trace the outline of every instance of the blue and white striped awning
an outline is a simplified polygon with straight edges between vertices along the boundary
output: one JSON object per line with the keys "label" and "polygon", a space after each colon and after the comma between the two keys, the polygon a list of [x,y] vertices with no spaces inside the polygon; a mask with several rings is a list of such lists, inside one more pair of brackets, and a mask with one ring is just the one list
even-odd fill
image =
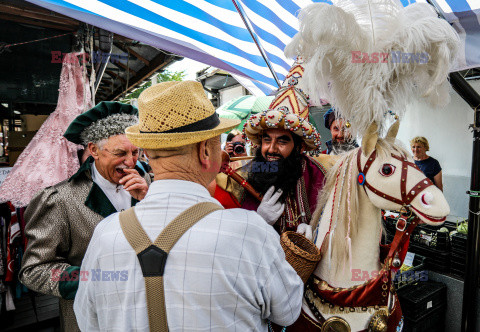
{"label": "blue and white striped awning", "polygon": [[[269,94],[277,88],[277,81],[282,82],[293,61],[284,57],[283,52],[285,46],[298,30],[297,14],[300,9],[313,2],[331,2],[323,0],[158,0],[27,0],[30,2],[84,22],[150,45],[230,72],[255,95]],[[480,26],[479,22],[480,0],[434,0],[459,33],[464,43],[457,70],[480,66]],[[243,14],[253,33],[253,38],[239,12]],[[264,57],[253,40],[256,39],[263,49]],[[404,6],[416,1],[401,0]]]}

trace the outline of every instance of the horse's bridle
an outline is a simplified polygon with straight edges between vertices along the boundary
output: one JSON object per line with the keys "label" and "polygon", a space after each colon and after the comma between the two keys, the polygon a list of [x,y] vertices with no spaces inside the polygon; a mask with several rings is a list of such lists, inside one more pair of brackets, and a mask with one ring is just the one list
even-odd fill
{"label": "horse's bridle", "polygon": [[367,182],[366,175],[376,158],[376,150],[373,151],[368,158],[366,163],[362,170],[361,163],[361,158],[362,150],[360,147],[357,154],[357,165],[359,173],[359,176],[363,175],[363,181],[364,191],[367,188],[375,194],[385,199],[403,206],[409,206],[415,197],[426,188],[433,185],[432,181],[430,179],[426,178],[420,181],[409,190],[407,192],[406,184],[407,180],[408,166],[418,169],[418,168],[414,163],[410,162],[405,158],[402,158],[396,155],[392,154],[392,157],[402,162],[401,169],[401,199],[389,195],[377,189]]}

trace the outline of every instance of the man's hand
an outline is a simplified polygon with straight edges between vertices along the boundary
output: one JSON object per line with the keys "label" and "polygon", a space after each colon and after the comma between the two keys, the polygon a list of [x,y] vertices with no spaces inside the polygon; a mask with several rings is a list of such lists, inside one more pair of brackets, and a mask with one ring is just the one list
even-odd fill
{"label": "man's hand", "polygon": [[275,188],[272,185],[267,191],[264,196],[257,210],[257,212],[260,216],[266,220],[269,225],[273,225],[280,217],[284,211],[285,205],[278,200],[282,194],[281,188],[274,193]]}
{"label": "man's hand", "polygon": [[148,190],[148,185],[145,179],[139,175],[138,171],[134,169],[124,169],[123,171],[128,174],[122,178],[119,182],[123,185],[124,189],[128,191],[131,196],[140,201],[144,198]]}

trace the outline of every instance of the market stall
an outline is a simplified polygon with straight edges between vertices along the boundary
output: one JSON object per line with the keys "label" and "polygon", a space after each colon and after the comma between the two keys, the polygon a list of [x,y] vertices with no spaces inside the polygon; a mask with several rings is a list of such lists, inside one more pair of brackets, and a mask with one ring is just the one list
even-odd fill
{"label": "market stall", "polygon": [[[160,52],[156,54],[141,53],[140,49],[149,49],[152,53],[156,47],[215,66],[231,73],[254,94],[270,94],[283,80],[292,62],[283,56],[283,49],[297,31],[295,14],[300,8],[296,1],[285,1],[277,3],[269,8],[260,2],[250,1],[216,2],[197,6],[174,1],[164,4],[132,2],[120,2],[116,5],[104,2],[87,3],[80,1],[51,1],[31,0],[30,2],[48,9],[49,16],[53,12],[65,14],[63,25],[72,26],[84,22],[114,32],[113,51],[128,53],[127,61],[109,65],[104,71],[110,78],[107,84],[98,84],[97,100],[110,100],[116,98],[128,88],[139,83],[155,70],[159,70],[172,59],[170,55]],[[462,43],[461,52],[455,70],[450,77],[451,83],[457,93],[475,110],[474,121],[473,153],[470,180],[468,216],[469,224],[468,235],[449,235],[457,226],[454,220],[446,225],[448,237],[442,231],[434,229],[419,229],[412,241],[411,251],[417,254],[416,266],[421,266],[431,271],[427,278],[447,284],[447,290],[440,286],[431,292],[448,299],[448,307],[444,303],[428,312],[427,321],[446,313],[448,330],[458,330],[460,323],[463,331],[473,330],[478,318],[478,291],[480,227],[478,217],[480,210],[478,200],[480,189],[478,169],[480,154],[478,108],[480,97],[465,79],[476,80],[480,72],[477,68],[480,64],[477,37],[480,32],[477,20],[479,9],[467,2],[443,1],[440,7],[435,1],[429,1],[452,25],[460,35]],[[452,186],[445,188],[446,196],[459,201],[457,216],[466,216],[465,205],[466,197],[460,198],[464,191],[461,186],[452,182]],[[16,106],[8,104],[11,119]],[[455,150],[452,138],[452,145],[444,147],[445,150]],[[463,302],[463,312],[458,311],[459,302]],[[463,292],[463,298],[458,298],[460,288]],[[406,7],[409,1],[402,1]],[[465,105],[457,106],[465,110]],[[141,41],[137,45],[133,40]]]}
{"label": "market stall", "polygon": [[[77,167],[77,145],[66,146],[66,141],[62,139],[63,132],[74,117],[82,112],[93,103],[117,99],[141,85],[154,74],[162,71],[170,64],[183,58],[164,51],[83,23],[75,19],[67,17],[24,1],[0,1],[0,8],[0,67],[3,73],[0,83],[0,128],[0,178],[2,202],[1,207],[0,256],[0,281],[2,329],[12,330],[30,325],[38,328],[52,324],[58,319],[58,298],[28,292],[18,281],[17,277],[25,243],[23,214],[24,208],[37,190],[63,180]],[[50,162],[61,163],[68,164],[68,172],[62,178],[35,171],[39,164],[51,169]]]}

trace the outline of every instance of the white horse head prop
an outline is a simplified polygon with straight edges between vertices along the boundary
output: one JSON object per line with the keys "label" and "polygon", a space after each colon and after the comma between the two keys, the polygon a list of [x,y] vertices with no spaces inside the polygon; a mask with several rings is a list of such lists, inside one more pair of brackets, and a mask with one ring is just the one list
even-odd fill
{"label": "white horse head prop", "polygon": [[[364,180],[363,186],[372,204],[380,209],[389,210],[399,210],[403,208],[410,208],[423,222],[433,225],[438,225],[444,222],[450,211],[449,206],[443,194],[418,168],[411,157],[404,152],[392,152],[390,158],[377,158],[380,152],[376,147],[378,139],[377,128],[374,124],[369,127],[367,135],[363,139],[361,152],[357,152],[357,165],[359,172],[363,174]],[[398,120],[390,129],[385,140],[390,143],[394,142],[399,126]],[[385,155],[389,151],[383,151]]]}
{"label": "white horse head prop", "polygon": [[[347,153],[339,159],[333,168],[329,170],[327,180],[312,218],[312,228],[316,227],[315,221],[319,221],[314,242],[322,250],[323,256],[314,273],[315,286],[308,287],[305,296],[303,309],[313,319],[339,317],[349,324],[352,331],[367,329],[379,307],[389,316],[392,312],[401,313],[398,303],[390,289],[391,274],[389,266],[380,261],[380,242],[382,230],[380,209],[391,210],[409,209],[425,223],[437,225],[442,224],[449,212],[449,206],[443,194],[415,165],[407,151],[394,144],[398,126],[398,121],[389,130],[385,139],[378,138],[377,126],[372,124],[363,138],[362,147]],[[357,295],[344,297],[353,301],[334,303],[332,294],[343,291],[354,292],[373,286],[377,281],[380,288],[377,305],[360,304],[355,299]],[[331,298],[322,298],[324,291],[330,292]],[[384,285],[375,276],[383,275]],[[320,287],[318,294],[312,292],[313,287]]]}

